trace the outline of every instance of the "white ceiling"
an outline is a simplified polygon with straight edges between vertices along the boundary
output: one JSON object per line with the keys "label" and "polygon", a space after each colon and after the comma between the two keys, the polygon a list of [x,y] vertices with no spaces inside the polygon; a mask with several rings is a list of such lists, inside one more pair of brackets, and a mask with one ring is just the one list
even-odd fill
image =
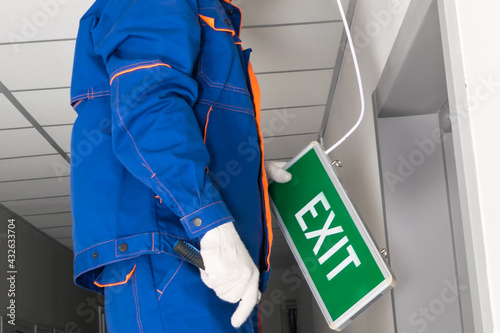
{"label": "white ceiling", "polygon": [[[71,227],[72,223],[69,182],[69,160],[71,129],[77,115],[69,105],[69,90],[74,48],[79,19],[91,4],[93,0],[56,0],[49,2],[34,0],[3,0],[0,15],[0,156],[0,203],[67,247],[72,248]],[[318,138],[328,99],[343,30],[341,19],[335,0],[233,0],[234,4],[242,8],[244,14],[242,36],[245,48],[252,48],[252,64],[260,83],[262,95],[262,125],[266,143],[266,158],[288,160],[311,141]],[[277,232],[275,252],[287,251],[283,237]],[[345,10],[350,0],[342,0]]]}

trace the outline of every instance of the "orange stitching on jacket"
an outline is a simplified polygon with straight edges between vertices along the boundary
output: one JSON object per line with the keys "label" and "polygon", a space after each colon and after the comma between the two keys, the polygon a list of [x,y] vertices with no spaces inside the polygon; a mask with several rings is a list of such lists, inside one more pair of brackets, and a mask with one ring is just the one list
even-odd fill
{"label": "orange stitching on jacket", "polygon": [[109,287],[113,286],[120,285],[127,283],[130,278],[134,272],[136,268],[136,267],[135,263],[134,266],[132,270],[127,274],[124,281],[120,281],[115,283],[105,284],[101,284],[96,281],[93,283],[99,287]]}
{"label": "orange stitching on jacket", "polygon": [[[199,71],[198,74],[208,85],[212,87],[216,87],[244,94],[249,95],[247,89],[233,86],[228,84],[219,83],[211,81],[209,77],[203,72],[203,64],[201,63],[200,69],[200,73]],[[202,56],[199,57],[202,58]],[[201,62],[201,58],[200,61]]]}
{"label": "orange stitching on jacket", "polygon": [[189,214],[184,216],[182,219],[186,219],[190,216],[194,214],[211,206],[217,204],[222,203],[222,201],[218,201],[213,203],[212,203],[205,206]]}
{"label": "orange stitching on jacket", "polygon": [[209,121],[209,117],[212,110],[212,106],[211,105],[207,114],[207,116],[204,132],[204,136],[203,140],[205,144],[206,142],[207,130]]}
{"label": "orange stitching on jacket", "polygon": [[[86,94],[82,94],[75,96],[72,97],[71,101],[73,101],[83,97],[88,97],[88,93],[84,93]],[[94,95],[103,94],[105,93],[105,95],[109,95],[110,94],[110,90],[107,90],[103,91],[95,92]]]}
{"label": "orange stitching on jacket", "polygon": [[75,256],[76,256],[86,251],[99,245],[100,245],[111,242],[115,241],[117,240],[111,239],[113,240],[104,241],[96,244],[90,247],[86,248],[83,250],[75,254]]}
{"label": "orange stitching on jacket", "polygon": [[[124,123],[119,110],[119,102],[118,98],[119,94],[119,79],[117,82],[116,93],[117,91],[116,98],[116,103],[117,113],[119,117],[121,123],[125,129],[131,139],[138,154],[141,158],[145,164],[142,164],[153,174],[153,178],[155,174],[140,152],[136,143],[132,135]],[[184,215],[184,213],[182,209],[170,192],[156,177],[154,179],[167,191],[177,205],[182,214]]]}
{"label": "orange stitching on jacket", "polygon": [[236,111],[236,109],[240,109],[242,111],[246,111],[253,116],[255,111],[241,107],[235,106],[230,105],[217,102],[215,103],[211,101],[202,99],[199,99],[199,101],[209,102],[213,104],[215,104],[215,106],[220,107],[224,106],[228,108],[225,109],[228,109]]}
{"label": "orange stitching on jacket", "polygon": [[75,103],[73,106],[73,109],[77,109],[75,108],[85,99],[81,99],[76,102]]}
{"label": "orange stitching on jacket", "polygon": [[[210,226],[224,220],[225,219],[232,218],[232,216],[230,215],[228,216],[227,216],[223,218],[209,224],[203,227],[197,229],[196,232],[198,232],[204,229],[205,229]],[[192,232],[193,232],[189,223],[186,223],[191,233]]]}
{"label": "orange stitching on jacket", "polygon": [[[233,112],[242,113],[252,117],[254,117],[254,113],[248,110],[239,110],[222,106],[218,105],[215,105],[220,109],[227,110]],[[201,102],[200,104],[207,104],[202,102]]]}
{"label": "orange stitching on jacket", "polygon": [[248,95],[249,95],[248,90],[247,88],[236,87],[228,84],[219,83],[211,81],[209,77],[203,72],[203,55],[201,54],[198,61],[200,70],[198,74],[199,74],[201,78],[205,80],[209,86],[214,87],[218,87],[223,88]]}
{"label": "orange stitching on jacket", "polygon": [[120,75],[121,75],[135,71],[141,69],[146,69],[160,66],[164,66],[170,68],[171,68],[171,66],[167,64],[161,63],[155,63],[155,64],[140,66],[125,70],[122,71],[116,74],[112,77],[110,81],[110,85],[111,85],[114,79]]}
{"label": "orange stitching on jacket", "polygon": [[165,189],[176,204],[181,212],[181,214],[185,215],[184,214],[184,213],[182,209],[169,190],[159,181],[157,177],[153,178],[158,182],[159,185]]}
{"label": "orange stitching on jacket", "polygon": [[146,61],[143,61],[131,64],[126,65],[119,68],[114,71],[111,75],[112,76],[113,76],[117,73],[122,71],[122,70],[136,67],[143,64],[152,64],[163,63],[162,61],[158,60],[150,60]]}
{"label": "orange stitching on jacket", "polygon": [[136,309],[136,319],[138,324],[139,330],[140,328],[140,333],[144,333],[143,327],[142,325],[141,312],[140,307],[138,294],[137,287],[137,279],[133,277],[132,286],[135,301]]}
{"label": "orange stitching on jacket", "polygon": [[159,291],[161,295],[158,297],[158,301],[160,299],[163,293],[166,288],[170,283],[176,275],[181,267],[183,265],[184,261],[181,261],[181,262],[175,273],[173,275],[164,287],[162,291],[157,290]]}
{"label": "orange stitching on jacket", "polygon": [[208,100],[204,99],[199,99],[198,98],[197,103],[211,106],[213,105],[220,108],[224,108],[221,106],[226,106],[225,110],[226,109],[230,110],[239,111],[236,109],[239,109],[241,111],[247,111],[245,112],[252,115],[253,116],[254,115],[254,111],[253,109],[249,109],[242,107],[234,106]]}

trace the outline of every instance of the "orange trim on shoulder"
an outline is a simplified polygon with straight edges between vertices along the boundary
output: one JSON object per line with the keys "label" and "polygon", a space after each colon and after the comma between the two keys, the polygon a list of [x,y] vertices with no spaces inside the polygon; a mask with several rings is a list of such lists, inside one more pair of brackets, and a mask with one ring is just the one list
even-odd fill
{"label": "orange trim on shoulder", "polygon": [[135,263],[134,266],[132,270],[128,273],[124,281],[117,282],[115,283],[105,284],[101,284],[96,281],[93,283],[99,287],[109,287],[113,286],[120,285],[127,283],[130,278],[133,274],[136,268],[136,267]]}
{"label": "orange trim on shoulder", "polygon": [[214,18],[213,18],[199,14],[199,17],[213,29],[217,31],[219,31],[230,32],[233,37],[236,33],[231,29],[216,28],[215,26],[215,22]]}
{"label": "orange trim on shoulder", "polygon": [[264,160],[264,142],[262,133],[261,129],[260,116],[260,106],[261,100],[260,89],[257,80],[256,76],[249,61],[248,71],[250,79],[251,87],[254,99],[255,115],[260,145],[261,153],[262,184],[262,188],[264,199],[266,218],[266,223],[268,231],[268,252],[266,258],[266,262],[269,271],[270,268],[270,257],[272,244],[273,240],[272,221],[269,198],[268,191],[268,187],[267,176],[265,171]]}
{"label": "orange trim on shoulder", "polygon": [[116,74],[112,77],[110,81],[110,85],[111,85],[114,79],[120,75],[135,71],[141,69],[146,69],[160,66],[164,66],[170,68],[171,68],[171,66],[167,64],[163,63],[154,63],[156,64],[138,66],[130,69],[124,70]]}

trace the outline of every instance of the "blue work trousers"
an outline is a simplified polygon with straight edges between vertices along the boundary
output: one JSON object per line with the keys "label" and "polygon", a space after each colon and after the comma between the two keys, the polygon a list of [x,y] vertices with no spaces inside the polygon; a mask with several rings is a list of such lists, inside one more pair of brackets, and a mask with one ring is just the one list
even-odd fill
{"label": "blue work trousers", "polygon": [[221,333],[226,332],[259,333],[259,315],[257,306],[248,320],[238,330],[231,326],[230,319],[238,304],[233,304],[220,300],[213,291],[202,282],[198,268],[168,253],[144,255],[128,260],[107,265],[95,282],[105,286],[105,309],[107,329],[108,333],[189,333]]}

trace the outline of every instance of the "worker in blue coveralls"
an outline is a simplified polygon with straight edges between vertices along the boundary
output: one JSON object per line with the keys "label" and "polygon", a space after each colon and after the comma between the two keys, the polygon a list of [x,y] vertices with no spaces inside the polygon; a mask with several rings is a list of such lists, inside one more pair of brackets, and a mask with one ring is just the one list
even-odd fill
{"label": "worker in blue coveralls", "polygon": [[[250,49],[243,49],[240,38],[241,11],[228,0],[97,0],[81,19],[76,45],[70,101],[78,114],[72,133],[71,166],[75,284],[104,295],[107,327],[109,332],[257,332],[260,328],[258,302],[268,280],[272,230],[267,191],[267,177],[284,183],[292,177],[276,163],[264,164],[263,140],[259,125],[260,97],[258,85],[249,61]],[[200,249],[205,268],[201,270],[181,258],[172,248],[179,239]]]}

